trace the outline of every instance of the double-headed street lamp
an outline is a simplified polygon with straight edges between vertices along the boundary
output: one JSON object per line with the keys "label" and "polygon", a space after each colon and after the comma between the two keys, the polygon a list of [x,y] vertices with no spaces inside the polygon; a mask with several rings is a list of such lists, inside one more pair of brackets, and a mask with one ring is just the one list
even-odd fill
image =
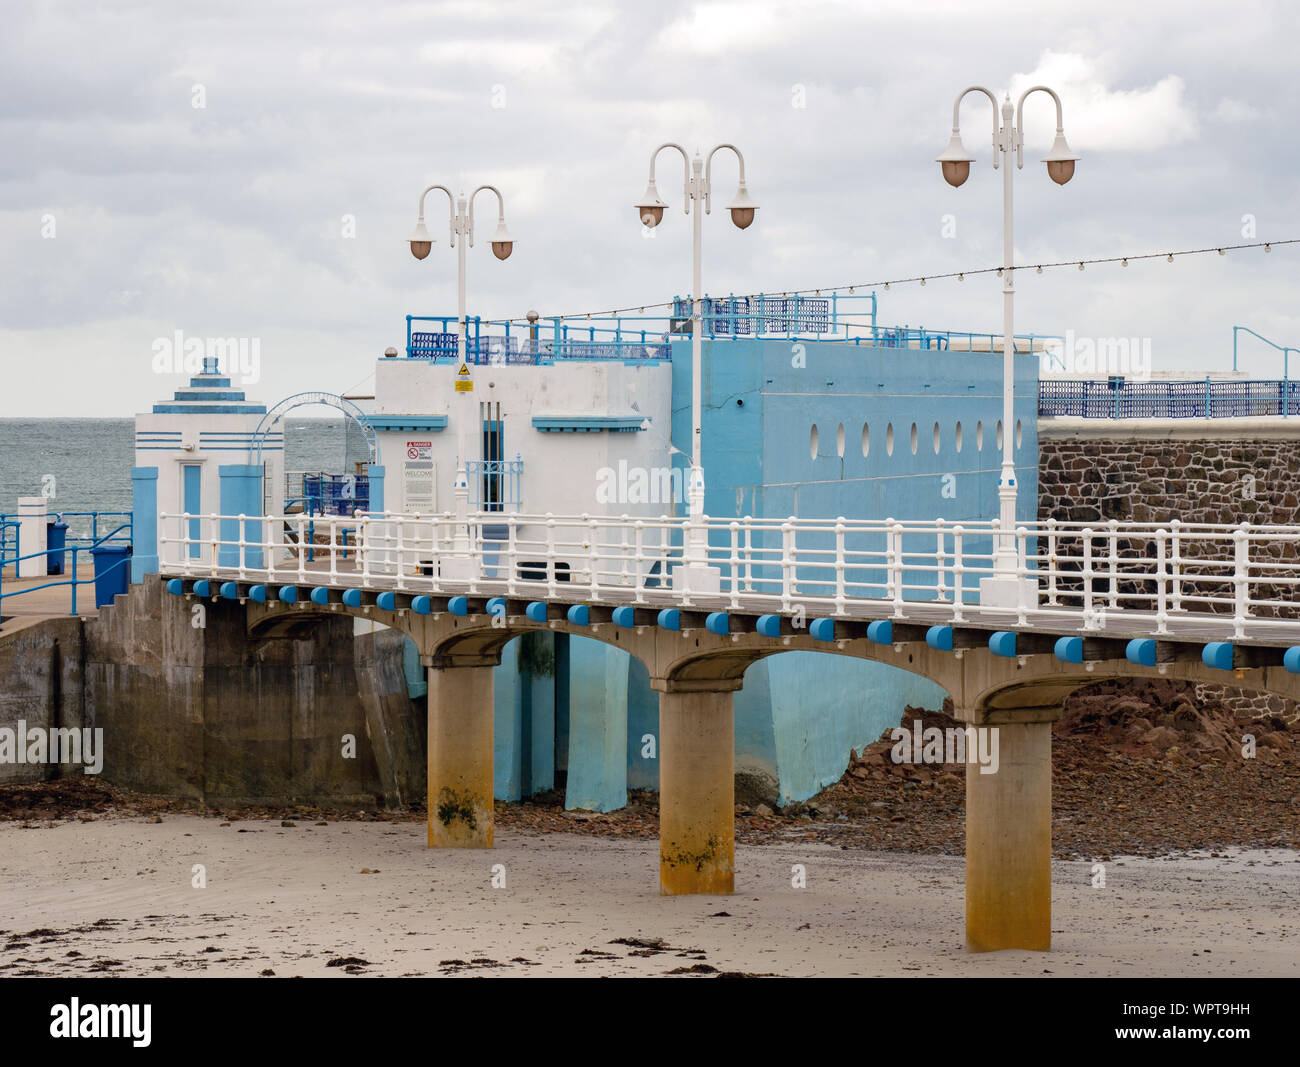
{"label": "double-headed street lamp", "polygon": [[993,126],[994,169],[999,167],[999,153],[1003,170],[1004,249],[1002,274],[1004,296],[1002,462],[999,489],[999,534],[994,552],[993,577],[980,580],[980,604],[995,607],[1016,607],[1023,600],[1031,606],[1036,602],[1036,584],[1030,579],[1024,579],[1026,588],[1021,590],[1015,540],[1017,491],[1014,461],[1015,437],[1014,399],[1015,351],[1013,332],[1013,219],[1011,153],[1015,155],[1016,169],[1023,168],[1023,105],[1029,94],[1040,91],[1049,94],[1056,104],[1056,137],[1045,161],[1050,179],[1063,186],[1073,175],[1077,156],[1071,152],[1063,133],[1061,100],[1055,91],[1042,85],[1025,90],[1014,108],[1008,95],[1001,105],[999,126],[999,106],[994,92],[978,86],[965,89],[954,102],[952,136],[946,151],[937,158],[946,181],[956,188],[967,180],[973,158],[962,145],[959,127],[959,108],[964,97],[973,92],[984,93],[994,107]]}
{"label": "double-headed street lamp", "polygon": [[683,211],[693,214],[692,359],[692,417],[691,478],[688,494],[690,529],[683,548],[683,563],[674,574],[674,587],[702,592],[718,591],[720,571],[707,565],[707,531],[702,522],[704,503],[704,482],[701,459],[702,334],[703,304],[701,272],[703,214],[711,213],[711,166],[714,155],[722,149],[729,149],[737,156],[739,170],[739,183],[736,195],[727,209],[737,229],[746,229],[753,223],[757,207],[747,192],[743,155],[735,146],[727,143],[717,145],[703,158],[698,151],[693,160],[680,145],[668,141],[653,151],[650,160],[648,188],[636,209],[642,225],[652,229],[662,221],[667,204],[660,199],[655,180],[655,167],[658,154],[665,148],[675,149],[681,154],[686,170]]}
{"label": "double-headed street lamp", "polygon": [[448,578],[466,579],[472,576],[475,567],[470,552],[465,430],[471,418],[472,383],[467,366],[466,282],[466,249],[473,244],[473,202],[478,193],[489,189],[498,199],[498,226],[491,239],[492,252],[500,260],[505,260],[512,253],[514,241],[505,225],[503,197],[493,185],[481,185],[467,198],[463,193],[456,198],[446,186],[435,184],[427,187],[420,195],[416,229],[410,240],[411,253],[418,259],[426,259],[434,242],[425,225],[424,213],[425,199],[430,191],[437,189],[447,194],[450,204],[450,245],[458,250],[458,358],[455,390],[463,397],[457,402],[456,421],[458,454],[454,488],[456,520],[453,536],[453,558],[441,561],[441,575]]}

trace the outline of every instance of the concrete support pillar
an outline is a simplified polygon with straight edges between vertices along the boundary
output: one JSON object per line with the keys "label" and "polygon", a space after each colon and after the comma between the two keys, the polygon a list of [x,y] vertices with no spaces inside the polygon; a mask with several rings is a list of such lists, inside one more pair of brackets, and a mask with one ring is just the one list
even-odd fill
{"label": "concrete support pillar", "polygon": [[977,726],[981,730],[997,730],[997,772],[985,774],[976,761],[967,764],[966,791],[966,942],[968,951],[991,951],[1007,949],[1050,950],[1051,909],[1051,720]]}
{"label": "concrete support pillar", "polygon": [[493,661],[464,666],[444,664],[428,657],[428,847],[492,848],[493,842],[493,765],[494,727]]}
{"label": "concrete support pillar", "polygon": [[734,729],[733,692],[727,691],[675,692],[660,692],[660,888],[663,895],[692,894],[728,894],[734,891]]}

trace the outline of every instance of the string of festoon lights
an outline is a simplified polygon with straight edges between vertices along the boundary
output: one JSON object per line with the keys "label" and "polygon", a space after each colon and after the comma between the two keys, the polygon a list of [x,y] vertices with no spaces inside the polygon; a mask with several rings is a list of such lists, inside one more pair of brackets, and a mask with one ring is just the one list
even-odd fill
{"label": "string of festoon lights", "polygon": [[[1017,265],[1010,268],[1014,273],[1030,271],[1040,274],[1047,270],[1072,268],[1082,272],[1088,266],[1114,264],[1126,267],[1132,262],[1163,259],[1172,264],[1176,258],[1213,254],[1222,256],[1231,251],[1262,248],[1266,254],[1276,247],[1300,243],[1300,238],[1271,241],[1265,241],[1163,252],[1077,259]],[[842,285],[764,292],[763,297],[781,298],[815,296],[833,293],[855,295],[857,290],[889,289],[893,286],[912,284],[926,286],[928,282],[951,279],[963,282],[966,278],[992,274],[1001,277],[1005,268],[1000,266],[885,279]],[[549,320],[601,319],[674,307],[674,300],[657,303],[555,316],[544,316]],[[527,324],[527,317],[513,317],[487,320],[498,323]],[[709,299],[728,299],[720,296]]]}

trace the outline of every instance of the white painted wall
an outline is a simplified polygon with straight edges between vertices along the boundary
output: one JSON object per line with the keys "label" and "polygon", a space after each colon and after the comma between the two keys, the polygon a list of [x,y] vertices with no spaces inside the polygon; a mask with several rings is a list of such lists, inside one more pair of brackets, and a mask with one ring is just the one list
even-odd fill
{"label": "white painted wall", "polygon": [[[237,435],[249,438],[263,417],[259,414],[148,413],[136,415],[136,467],[158,467],[157,497],[160,562],[179,562],[181,553],[180,545],[160,543],[163,537],[174,538],[181,536],[182,521],[160,516],[184,512],[183,466],[197,463],[201,469],[201,510],[204,515],[220,514],[220,489],[218,467],[225,465],[252,465],[255,457],[248,449],[229,443],[214,442],[213,436]],[[283,434],[278,429],[268,435],[261,459],[267,466],[272,506],[276,512],[282,511],[284,496]],[[151,432],[171,433],[177,445],[158,448]],[[205,520],[201,525],[200,534],[207,540],[219,534],[212,522]],[[207,561],[210,551],[205,549],[197,559]]]}

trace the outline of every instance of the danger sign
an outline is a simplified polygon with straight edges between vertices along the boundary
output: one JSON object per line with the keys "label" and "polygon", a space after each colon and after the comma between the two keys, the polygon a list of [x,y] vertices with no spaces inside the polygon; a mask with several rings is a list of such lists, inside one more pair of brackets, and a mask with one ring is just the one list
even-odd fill
{"label": "danger sign", "polygon": [[406,444],[406,455],[409,460],[427,460],[432,458],[431,455],[432,441],[408,441]]}

